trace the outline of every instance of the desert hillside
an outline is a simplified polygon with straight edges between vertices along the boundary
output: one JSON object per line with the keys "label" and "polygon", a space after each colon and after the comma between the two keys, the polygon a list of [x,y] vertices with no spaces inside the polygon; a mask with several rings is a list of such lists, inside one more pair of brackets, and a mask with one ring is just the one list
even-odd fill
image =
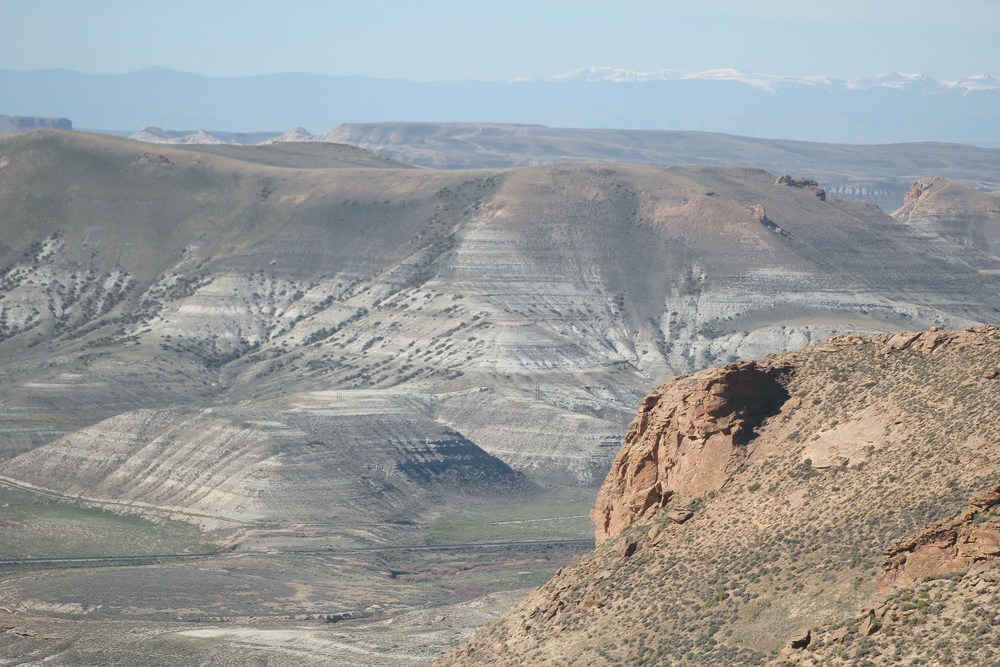
{"label": "desert hillside", "polygon": [[1000,251],[1000,193],[976,191],[964,184],[946,179],[929,177],[916,181],[904,198],[903,205],[891,214],[897,219],[919,230],[935,243],[979,248],[997,256]]}
{"label": "desert hillside", "polygon": [[593,508],[598,548],[565,568],[511,613],[435,664],[547,665],[666,664],[676,665],[851,664],[992,664],[996,663],[1000,508],[1000,328],[993,326],[962,330],[838,337],[814,348],[728,365],[670,381],[645,398]]}
{"label": "desert hillside", "polygon": [[[174,406],[227,406],[239,424],[275,423],[289,431],[298,428],[281,415],[294,411],[324,418],[391,412],[415,429],[401,438],[426,442],[436,428],[450,429],[500,462],[543,483],[591,484],[603,478],[632,404],[661,377],[817,342],[839,332],[969,325],[992,321],[1000,310],[1000,262],[989,245],[945,240],[928,248],[925,231],[864,204],[836,200],[801,179],[780,179],[759,169],[700,167],[663,169],[626,165],[569,165],[498,171],[444,172],[406,168],[350,147],[321,144],[250,147],[167,147],[82,134],[38,133],[0,141],[3,291],[0,295],[0,354],[5,358],[3,399],[9,413],[4,457],[25,456],[5,474],[26,481],[40,477],[29,451],[113,416]],[[351,431],[330,427],[318,440],[333,448]],[[101,428],[127,427],[125,417]],[[87,440],[102,448],[115,439]],[[369,472],[376,495],[383,485]]]}
{"label": "desert hillside", "polygon": [[[938,234],[865,203],[840,200],[809,179],[746,167],[580,164],[460,171],[416,169],[347,145],[281,143],[265,146],[155,145],[80,133],[47,131],[0,137],[0,526],[5,559],[0,604],[22,617],[48,618],[63,644],[4,636],[0,657],[14,659],[28,649],[74,664],[114,664],[121,655],[147,654],[149,664],[240,663],[245,635],[266,653],[293,618],[367,622],[374,638],[363,650],[400,660],[398,647],[419,644],[422,660],[441,654],[487,618],[459,606],[491,593],[534,588],[590,545],[589,503],[610,468],[636,404],[664,378],[798,348],[848,333],[981,326],[1000,315],[1000,261],[986,237]],[[331,645],[366,643],[369,635],[311,628],[298,655],[324,665]],[[677,485],[656,487],[666,508],[701,489],[694,468]],[[430,607],[446,610],[382,632],[377,623]],[[770,424],[777,397],[760,407],[766,421],[739,427],[744,439]],[[192,640],[190,624],[223,623],[219,634]],[[772,379],[793,394],[801,372]],[[609,505],[609,529],[629,514]],[[785,633],[785,612],[775,606],[773,627]],[[256,623],[276,623],[280,634],[259,634]],[[66,564],[80,550],[100,560]],[[956,189],[960,206],[980,194]],[[925,524],[901,509],[906,528]],[[845,390],[844,411],[863,392]]]}

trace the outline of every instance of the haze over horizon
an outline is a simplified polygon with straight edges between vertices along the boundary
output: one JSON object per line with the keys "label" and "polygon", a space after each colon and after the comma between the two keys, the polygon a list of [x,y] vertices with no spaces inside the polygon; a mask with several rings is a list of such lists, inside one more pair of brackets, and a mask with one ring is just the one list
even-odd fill
{"label": "haze over horizon", "polygon": [[713,0],[694,7],[675,2],[584,0],[511,1],[502,7],[434,0],[419,4],[382,0],[364,4],[303,0],[279,11],[267,1],[198,3],[188,0],[173,3],[171,12],[152,15],[144,4],[102,0],[85,3],[51,0],[43,3],[8,5],[0,12],[0,69],[26,70],[63,68],[97,74],[114,74],[159,67],[209,76],[247,76],[292,72],[430,81],[474,80],[501,81],[525,77],[548,77],[587,67],[606,66],[645,72],[667,69],[694,72],[730,67],[781,77],[825,76],[836,79],[862,78],[885,72],[912,72],[947,81],[1000,72],[1000,51],[994,48],[992,27],[1000,23],[1000,5],[982,0],[958,0],[945,11],[928,0],[865,3],[855,0],[838,3],[835,9],[799,6],[790,11],[785,3],[769,0],[748,5],[730,0]]}

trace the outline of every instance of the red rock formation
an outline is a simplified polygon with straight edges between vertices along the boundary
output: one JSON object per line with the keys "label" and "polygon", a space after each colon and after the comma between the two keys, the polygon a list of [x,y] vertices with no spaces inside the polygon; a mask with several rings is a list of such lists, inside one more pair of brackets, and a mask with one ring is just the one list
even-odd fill
{"label": "red rock formation", "polygon": [[750,209],[753,216],[756,221],[776,233],[781,234],[783,231],[781,227],[768,218],[763,205],[758,203],[751,206]]}
{"label": "red rock formation", "polygon": [[904,196],[903,205],[904,207],[919,200],[923,195],[942,180],[936,177],[925,177],[915,182],[911,188]]}
{"label": "red rock formation", "polygon": [[[789,367],[768,368],[755,362],[743,362],[667,382],[644,399],[638,415],[629,427],[624,443],[591,511],[591,517],[596,526],[595,540],[599,544],[623,530],[637,520],[648,516],[667,505],[675,495],[680,499],[696,497],[722,487],[749,455],[748,445],[754,436],[754,430],[767,417],[777,413],[787,397],[782,381]],[[691,513],[678,507],[677,517],[686,519]]]}
{"label": "red rock formation", "polygon": [[971,498],[968,508],[959,514],[927,526],[905,538],[895,541],[885,552],[884,573],[877,588],[881,592],[908,585],[925,578],[962,570],[979,561],[1000,558],[1000,518],[989,515],[990,510],[1000,504],[1000,482],[991,488],[978,493]]}

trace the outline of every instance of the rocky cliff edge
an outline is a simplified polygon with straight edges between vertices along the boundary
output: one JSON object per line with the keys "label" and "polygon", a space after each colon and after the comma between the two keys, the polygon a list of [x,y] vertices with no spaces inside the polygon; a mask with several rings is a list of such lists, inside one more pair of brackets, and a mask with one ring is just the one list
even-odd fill
{"label": "rocky cliff edge", "polygon": [[735,364],[671,380],[644,399],[592,510],[598,547],[563,569],[515,609],[439,660],[437,665],[594,665],[619,664],[724,665],[997,664],[1000,633],[1000,326],[841,336],[805,350]]}

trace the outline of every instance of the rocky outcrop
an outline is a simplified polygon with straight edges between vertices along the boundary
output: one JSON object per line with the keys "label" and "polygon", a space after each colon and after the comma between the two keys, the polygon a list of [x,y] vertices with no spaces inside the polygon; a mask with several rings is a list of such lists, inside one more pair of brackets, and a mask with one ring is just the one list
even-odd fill
{"label": "rocky outcrop", "polygon": [[686,667],[709,665],[806,665],[997,664],[991,652],[1000,642],[995,596],[1000,590],[1000,428],[995,371],[1000,368],[1000,326],[838,337],[812,348],[672,380],[645,399],[595,508],[599,547],[562,570],[509,616],[485,629],[436,665],[668,664]]}
{"label": "rocky outcrop", "polygon": [[72,122],[69,118],[59,117],[19,116],[14,116],[0,115],[0,133],[5,133],[22,132],[45,129],[73,130]]}
{"label": "rocky outcrop", "polygon": [[750,210],[753,216],[754,220],[776,234],[783,234],[784,230],[774,222],[767,217],[764,206],[758,203],[751,206]]}
{"label": "rocky outcrop", "polygon": [[924,194],[944,180],[936,177],[925,177],[915,182],[909,191],[904,195],[903,206],[905,207],[911,204],[918,202]]}
{"label": "rocky outcrop", "polygon": [[[973,495],[966,509],[893,542],[886,550],[882,576],[874,597],[862,606],[854,618],[846,623],[811,628],[790,638],[771,667],[783,667],[827,664],[830,651],[850,645],[854,640],[869,637],[887,642],[904,637],[920,652],[919,643],[927,635],[941,642],[946,628],[913,636],[909,629],[916,625],[931,625],[945,621],[945,626],[961,626],[966,636],[975,634],[972,624],[956,622],[974,615],[976,604],[1000,589],[1000,516],[995,512],[1000,505],[1000,482]],[[872,651],[886,657],[888,652]]]}
{"label": "rocky outcrop", "polygon": [[763,205],[758,203],[750,207],[752,213],[754,217],[758,223],[767,225],[772,222],[767,218],[767,216]]}
{"label": "rocky outcrop", "polygon": [[149,143],[170,143],[176,138],[175,133],[168,132],[159,127],[152,126],[148,126],[137,132],[132,134],[129,138],[137,141],[141,141]]}
{"label": "rocky outcrop", "polygon": [[816,180],[812,179],[795,177],[786,174],[778,177],[775,181],[775,184],[798,188],[806,190],[822,201],[826,201],[826,192],[819,184]]}
{"label": "rocky outcrop", "polygon": [[147,127],[133,134],[129,138],[138,141],[149,143],[189,145],[221,144],[230,143],[220,139],[203,128],[191,133],[165,130],[158,127]]}
{"label": "rocky outcrop", "polygon": [[747,457],[755,430],[766,418],[777,413],[788,397],[784,384],[789,366],[770,367],[753,362],[743,362],[667,383],[645,398],[638,415],[629,427],[624,443],[590,513],[596,527],[595,539],[598,545],[620,532],[636,521],[653,514],[676,498],[679,502],[672,515],[686,520],[691,513],[681,506],[684,501],[722,488]]}
{"label": "rocky outcrop", "polygon": [[884,573],[879,583],[879,590],[883,592],[911,584],[929,577],[937,577],[965,569],[977,562],[1000,558],[1000,518],[991,513],[1000,503],[1000,482],[994,486],[975,494],[970,500],[968,508],[959,514],[929,525],[911,535],[896,541],[885,550]]}
{"label": "rocky outcrop", "polygon": [[195,144],[199,145],[206,144],[220,144],[227,143],[218,138],[203,128],[195,132],[178,139],[173,143],[184,144]]}
{"label": "rocky outcrop", "polygon": [[279,136],[264,142],[264,144],[295,142],[312,142],[321,141],[321,137],[312,134],[303,127],[298,127],[293,130],[284,133]]}
{"label": "rocky outcrop", "polygon": [[[902,332],[894,334],[885,334],[871,337],[871,340],[881,342],[883,354],[891,354],[897,351],[913,349],[929,355],[941,350],[948,345],[982,347],[990,344],[988,339],[983,335],[998,331],[996,324],[982,327],[969,327],[963,330],[941,330],[937,327],[932,327],[924,332]],[[844,336],[833,340],[857,340],[858,336]],[[982,376],[987,379],[993,369],[985,369]]]}
{"label": "rocky outcrop", "polygon": [[988,186],[977,183],[975,189],[969,184],[943,178],[929,177],[916,181],[904,198],[903,205],[891,214],[906,226],[944,247],[950,246],[962,253],[972,250],[984,251],[992,258],[982,265],[979,269],[994,276],[1000,273],[1000,264],[996,259],[1000,252],[1000,193],[987,191]]}

